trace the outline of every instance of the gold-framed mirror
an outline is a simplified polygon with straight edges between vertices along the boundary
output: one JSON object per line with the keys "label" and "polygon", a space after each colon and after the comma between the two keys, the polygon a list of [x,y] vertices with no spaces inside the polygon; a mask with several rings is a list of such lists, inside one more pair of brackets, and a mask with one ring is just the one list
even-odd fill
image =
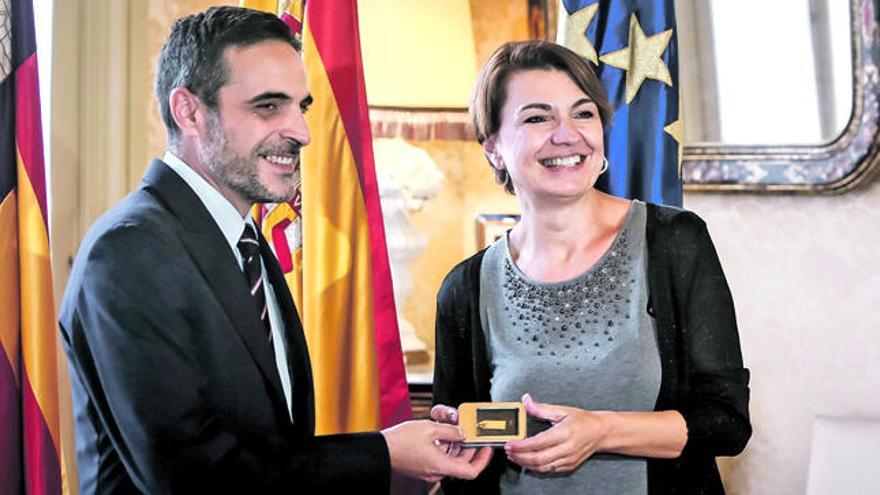
{"label": "gold-framed mirror", "polygon": [[880,137],[878,130],[879,111],[878,60],[880,53],[877,16],[878,0],[849,0],[852,62],[852,110],[842,132],[829,142],[815,145],[797,145],[789,146],[767,145],[685,144],[682,163],[682,176],[686,191],[818,193],[841,193],[855,188],[869,180],[878,170],[877,148]]}

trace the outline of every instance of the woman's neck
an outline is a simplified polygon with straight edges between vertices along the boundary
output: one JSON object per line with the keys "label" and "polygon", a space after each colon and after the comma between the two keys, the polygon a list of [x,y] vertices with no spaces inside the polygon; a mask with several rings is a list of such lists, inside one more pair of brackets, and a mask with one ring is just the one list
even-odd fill
{"label": "woman's neck", "polygon": [[526,197],[520,197],[521,220],[510,234],[509,243],[512,259],[520,270],[532,279],[547,282],[558,282],[576,277],[594,265],[607,250],[622,227],[631,202],[591,189],[586,195],[569,201],[541,201]]}

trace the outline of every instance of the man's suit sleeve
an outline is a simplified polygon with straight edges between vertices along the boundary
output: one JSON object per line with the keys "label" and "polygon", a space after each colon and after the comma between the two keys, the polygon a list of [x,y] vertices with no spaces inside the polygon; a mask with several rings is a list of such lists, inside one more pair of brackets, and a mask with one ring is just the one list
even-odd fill
{"label": "man's suit sleeve", "polygon": [[76,292],[66,296],[67,315],[61,317],[65,332],[72,365],[134,484],[145,493],[236,491],[258,493],[283,491],[291,493],[341,489],[357,486],[365,493],[386,491],[390,480],[390,463],[384,438],[378,433],[316,437],[299,446],[276,434],[228,430],[210,408],[204,407],[210,380],[196,344],[198,332],[212,332],[200,321],[203,315],[188,302],[187,284],[174,283],[173,276],[193,271],[179,246],[141,226],[121,225],[108,230],[87,251]]}

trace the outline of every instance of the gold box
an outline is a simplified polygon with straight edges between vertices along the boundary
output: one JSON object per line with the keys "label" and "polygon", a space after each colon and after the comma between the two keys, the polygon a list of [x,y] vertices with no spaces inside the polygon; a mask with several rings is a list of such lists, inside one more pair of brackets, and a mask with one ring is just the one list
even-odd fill
{"label": "gold box", "polygon": [[524,439],[526,435],[526,414],[524,404],[517,402],[481,402],[477,403],[464,403],[459,406],[459,425],[466,437],[462,444],[469,446],[498,446],[510,441]]}

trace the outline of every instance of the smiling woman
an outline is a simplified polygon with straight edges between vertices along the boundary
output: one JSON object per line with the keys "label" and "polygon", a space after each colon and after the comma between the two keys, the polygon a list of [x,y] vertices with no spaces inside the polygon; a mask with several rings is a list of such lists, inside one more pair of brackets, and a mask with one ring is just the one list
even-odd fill
{"label": "smiling woman", "polygon": [[502,123],[501,127],[482,142],[483,148],[498,176],[505,173],[511,178],[503,184],[510,191],[525,197],[538,198],[547,195],[578,195],[594,184],[597,176],[604,168],[603,128],[596,103],[583,92],[564,71],[539,69],[511,73],[502,85],[506,85],[506,97],[499,116]]}
{"label": "smiling woman", "polygon": [[[477,137],[499,180],[519,201],[521,219],[505,236],[451,269],[437,295],[434,403],[456,407],[470,402],[522,402],[533,420],[527,439],[509,442],[474,483],[452,480],[444,482],[444,493],[639,493],[690,489],[714,494],[723,490],[714,457],[740,453],[751,433],[748,411],[748,371],[743,368],[731,297],[704,223],[692,212],[613,197],[592,187],[604,167],[603,125],[609,117],[607,97],[596,75],[577,54],[552,42],[508,42],[494,53],[478,76],[471,109]],[[437,407],[435,419],[443,419],[444,407]]]}
{"label": "smiling woman", "polygon": [[[477,140],[482,146],[495,173],[496,181],[503,185],[507,192],[515,193],[510,175],[519,173],[518,167],[520,159],[530,160],[529,156],[517,157],[503,155],[516,153],[518,147],[528,146],[529,136],[535,135],[534,141],[541,143],[540,131],[561,131],[554,139],[569,140],[572,132],[583,132],[591,136],[587,143],[588,149],[570,150],[569,156],[590,154],[596,170],[600,169],[604,160],[603,127],[610,121],[613,112],[601,83],[593,72],[572,52],[557,45],[548,44],[519,44],[517,50],[497,51],[481,71],[478,80],[485,82],[475,87],[472,99],[471,113]],[[561,158],[557,156],[544,156],[546,152],[536,159]],[[517,171],[508,170],[512,165]],[[590,187],[596,181],[594,175]],[[561,87],[563,95],[557,94]]]}

